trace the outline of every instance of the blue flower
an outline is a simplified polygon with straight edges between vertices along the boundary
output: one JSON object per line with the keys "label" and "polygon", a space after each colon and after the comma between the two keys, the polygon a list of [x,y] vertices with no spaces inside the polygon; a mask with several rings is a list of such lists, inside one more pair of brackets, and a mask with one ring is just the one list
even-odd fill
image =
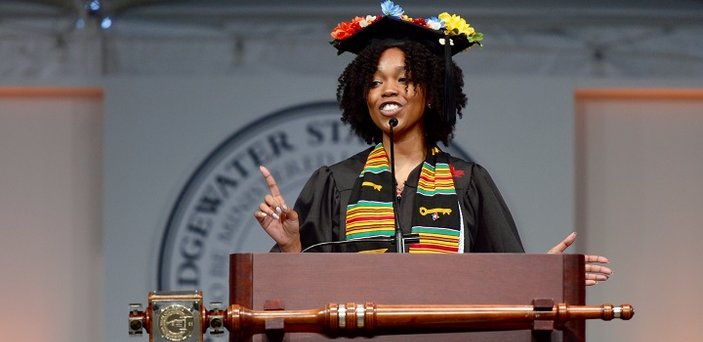
{"label": "blue flower", "polygon": [[383,15],[399,18],[404,14],[404,10],[398,5],[389,0],[387,0],[382,3],[381,4],[381,8]]}
{"label": "blue flower", "polygon": [[431,17],[426,19],[426,26],[434,30],[440,30],[445,28],[445,24],[442,20],[435,16]]}

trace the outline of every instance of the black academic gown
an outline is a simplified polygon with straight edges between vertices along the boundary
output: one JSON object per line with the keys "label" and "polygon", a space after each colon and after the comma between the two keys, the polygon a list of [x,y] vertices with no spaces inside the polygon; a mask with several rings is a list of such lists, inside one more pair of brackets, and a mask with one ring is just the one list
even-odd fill
{"label": "black academic gown", "polygon": [[[450,156],[450,163],[455,171],[454,180],[464,224],[464,252],[525,252],[513,219],[497,188],[486,170],[478,164]],[[344,240],[346,207],[353,187],[366,161],[371,148],[332,166],[323,166],[313,173],[301,192],[294,206],[299,215],[301,241],[303,249],[319,242]],[[417,185],[421,168],[419,164],[409,175],[399,202],[399,216],[401,228],[406,234],[410,231]],[[384,247],[375,245],[348,245],[323,248],[317,251],[352,252],[362,249]]]}

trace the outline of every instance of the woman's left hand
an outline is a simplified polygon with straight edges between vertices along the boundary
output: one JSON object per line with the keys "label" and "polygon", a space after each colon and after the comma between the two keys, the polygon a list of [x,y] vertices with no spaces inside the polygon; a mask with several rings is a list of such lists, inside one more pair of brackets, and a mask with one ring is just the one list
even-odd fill
{"label": "woman's left hand", "polygon": [[[584,255],[585,263],[585,285],[590,286],[598,284],[598,282],[608,280],[613,273],[611,269],[603,265],[609,263],[609,261],[606,257],[597,255]],[[576,239],[576,233],[573,232],[547,252],[549,254],[562,254]]]}

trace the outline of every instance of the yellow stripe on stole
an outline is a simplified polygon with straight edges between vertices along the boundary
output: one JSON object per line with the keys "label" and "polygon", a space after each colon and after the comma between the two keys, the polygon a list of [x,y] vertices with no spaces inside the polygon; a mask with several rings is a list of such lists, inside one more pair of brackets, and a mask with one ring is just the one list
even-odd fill
{"label": "yellow stripe on stole", "polygon": [[414,254],[455,254],[454,252],[444,251],[440,251],[432,249],[411,248],[409,252],[409,253]]}
{"label": "yellow stripe on stole", "polygon": [[386,253],[388,249],[389,248],[381,248],[383,249],[379,249],[365,250],[357,252],[359,253],[366,253],[364,254],[373,253]]}

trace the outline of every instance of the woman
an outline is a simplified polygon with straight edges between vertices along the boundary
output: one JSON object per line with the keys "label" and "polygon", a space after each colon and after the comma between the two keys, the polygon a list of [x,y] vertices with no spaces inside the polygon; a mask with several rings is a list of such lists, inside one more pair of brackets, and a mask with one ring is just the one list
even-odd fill
{"label": "woman", "polygon": [[[398,6],[387,0],[382,6],[383,17],[357,17],[352,22],[339,24],[333,33],[333,43],[341,52],[348,51],[359,54],[340,75],[337,96],[342,112],[342,121],[349,124],[354,132],[374,146],[340,163],[318,169],[309,180],[293,208],[288,207],[269,171],[262,165],[261,170],[270,190],[255,215],[261,226],[275,240],[279,251],[296,252],[319,242],[359,239],[377,236],[393,236],[396,217],[403,232],[419,234],[421,240],[408,246],[410,253],[524,252],[515,224],[505,203],[486,170],[477,164],[452,157],[437,147],[438,141],[447,144],[452,137],[455,123],[454,115],[459,114],[466,103],[462,72],[451,60],[452,55],[480,42],[483,37],[460,18],[443,13],[437,18],[419,20],[406,17]],[[608,262],[604,257],[587,256],[587,285],[608,278],[610,269],[589,262]],[[337,247],[332,251],[384,252],[390,248],[387,244],[359,243]],[[560,253],[574,241],[576,235],[572,234],[549,252]],[[394,149],[395,180],[391,176],[389,158],[391,145]],[[391,119],[398,123],[391,133]]]}

